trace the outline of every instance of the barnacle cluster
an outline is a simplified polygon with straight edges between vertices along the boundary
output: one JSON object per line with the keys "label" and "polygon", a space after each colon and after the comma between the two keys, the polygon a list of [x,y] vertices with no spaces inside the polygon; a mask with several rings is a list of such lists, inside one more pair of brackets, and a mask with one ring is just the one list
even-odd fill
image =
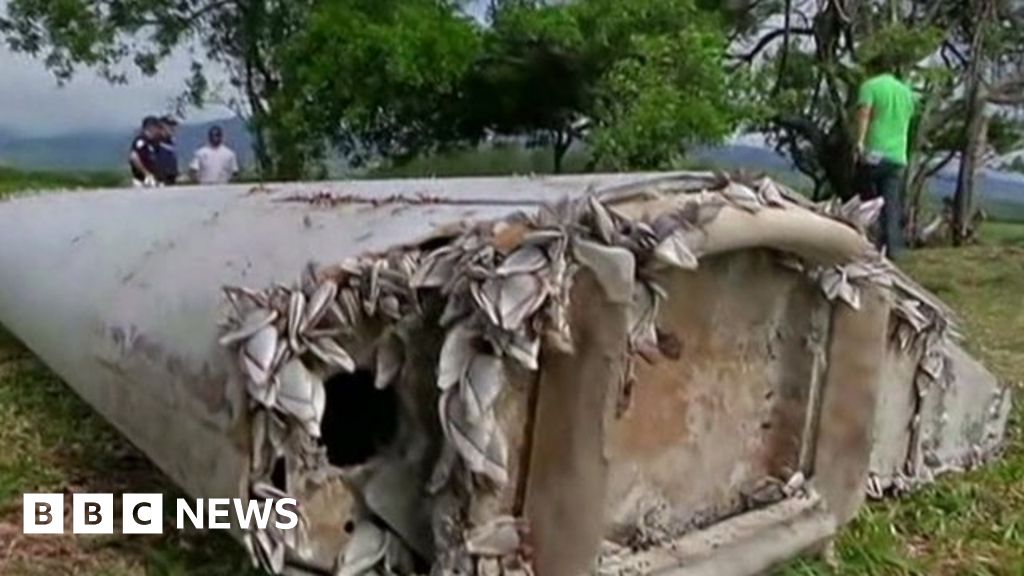
{"label": "barnacle cluster", "polygon": [[[298,284],[257,291],[240,287],[225,288],[231,311],[220,342],[234,353],[246,383],[252,425],[251,486],[253,497],[265,498],[282,491],[271,482],[273,462],[286,455],[299,468],[312,474],[329,467],[320,439],[327,375],[357,370],[356,347],[368,325],[374,326],[372,365],[378,389],[395,385],[408,357],[404,322],[437,308],[444,341],[436,361],[437,416],[445,446],[434,467],[429,493],[467,494],[500,488],[509,482],[509,444],[496,420],[495,406],[506,386],[506,366],[511,363],[530,371],[538,371],[542,347],[573,351],[574,339],[568,313],[575,273],[584,267],[594,274],[609,299],[630,305],[629,338],[631,358],[648,359],[661,353],[657,323],[659,304],[671,296],[655,279],[661,269],[697,269],[706,243],[708,226],[726,209],[752,214],[774,210],[812,211],[862,230],[878,215],[881,201],[814,204],[767,178],[746,181],[707,174],[631,188],[593,192],[493,222],[478,223],[433,241],[317,268],[310,266]],[[800,269],[819,285],[827,298],[858,309],[862,287],[869,283],[890,290],[898,323],[891,334],[900,347],[923,341],[926,350],[920,365],[921,390],[943,377],[943,340],[953,332],[948,311],[904,278],[887,260],[869,248],[851,262],[823,266],[779,251],[779,263]],[[457,526],[456,537],[438,537],[448,548],[434,560],[434,573],[530,574],[529,562],[524,559],[521,520],[503,516],[473,523],[467,518],[453,518],[446,526]],[[337,558],[336,574],[411,574],[410,553],[398,536],[379,524],[367,522],[356,525],[347,550]],[[267,570],[280,574],[295,535],[255,529],[246,536],[255,559]],[[650,217],[631,217],[619,208],[629,202],[660,197],[676,198],[672,209]]]}

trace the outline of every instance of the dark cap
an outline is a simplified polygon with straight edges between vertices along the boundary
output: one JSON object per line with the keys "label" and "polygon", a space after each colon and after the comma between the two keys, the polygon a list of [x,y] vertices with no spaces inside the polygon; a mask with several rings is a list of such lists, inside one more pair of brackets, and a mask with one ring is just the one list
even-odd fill
{"label": "dark cap", "polygon": [[157,117],[153,116],[146,116],[143,120],[142,127],[145,128],[155,127],[159,125],[160,121]]}
{"label": "dark cap", "polygon": [[223,135],[223,131],[221,127],[217,125],[210,127],[208,134],[210,136],[221,136]]}
{"label": "dark cap", "polygon": [[177,126],[179,123],[177,119],[170,115],[166,115],[159,119],[161,123],[172,126]]}

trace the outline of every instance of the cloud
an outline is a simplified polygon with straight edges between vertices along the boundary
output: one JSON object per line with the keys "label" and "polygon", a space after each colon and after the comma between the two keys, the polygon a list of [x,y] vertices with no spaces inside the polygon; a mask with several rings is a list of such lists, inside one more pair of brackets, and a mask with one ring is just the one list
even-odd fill
{"label": "cloud", "polygon": [[[171,111],[174,97],[180,93],[189,68],[189,58],[183,53],[174,55],[161,70],[161,74],[154,78],[132,77],[127,85],[111,85],[89,70],[82,70],[66,85],[60,86],[42,63],[25,55],[12,53],[5,47],[0,47],[0,68],[3,80],[0,84],[0,127],[28,136],[49,135],[97,129],[123,129],[135,126],[143,115]],[[192,113],[196,120],[227,116],[229,112],[222,107]]]}

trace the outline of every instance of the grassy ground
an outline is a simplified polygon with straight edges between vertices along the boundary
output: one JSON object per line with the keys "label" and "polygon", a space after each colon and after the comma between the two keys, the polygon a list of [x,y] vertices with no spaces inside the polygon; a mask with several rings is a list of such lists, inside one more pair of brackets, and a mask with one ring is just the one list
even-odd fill
{"label": "grassy ground", "polygon": [[126,183],[127,176],[114,172],[67,172],[45,171],[26,171],[0,166],[0,199],[15,192],[23,193],[35,190],[62,189],[81,189],[118,186]]}
{"label": "grassy ground", "polygon": [[[112,575],[232,575],[248,573],[247,561],[238,546],[220,534],[170,534],[159,537],[26,537],[21,535],[21,494],[25,492],[174,492],[168,481],[34,358],[0,328],[0,574],[7,576],[65,574]],[[984,470],[946,480],[911,497],[869,506],[838,541],[836,566],[801,560],[779,572],[784,576],[819,575],[1024,575],[1024,438],[1021,433],[1024,403],[1017,403],[1012,434],[1005,459]],[[1020,386],[1024,376],[1024,225],[990,223],[984,228],[982,244],[958,250],[936,249],[912,253],[904,264],[913,275],[961,312],[971,347],[1001,377]],[[30,187],[66,186],[70,184],[58,175],[36,174]]]}

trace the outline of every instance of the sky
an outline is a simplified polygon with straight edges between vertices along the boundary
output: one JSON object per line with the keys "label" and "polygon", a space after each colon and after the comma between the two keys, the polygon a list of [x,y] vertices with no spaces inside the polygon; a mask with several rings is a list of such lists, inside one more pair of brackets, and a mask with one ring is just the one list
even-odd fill
{"label": "sky", "polygon": [[[189,56],[183,51],[175,55],[163,66],[160,76],[153,78],[132,77],[127,85],[111,85],[88,70],[80,70],[70,83],[60,87],[41,62],[24,55],[12,53],[0,42],[0,131],[30,137],[55,135],[100,129],[118,131],[134,128],[146,114],[163,114],[171,111],[173,98],[180,94],[189,66]],[[205,110],[191,110],[186,120],[199,122],[230,116],[231,112],[226,107],[213,107]],[[469,11],[481,18],[485,4],[484,0],[472,0]],[[0,0],[0,14],[5,11],[7,0]]]}
{"label": "sky", "polygon": [[[134,128],[145,115],[171,113],[174,97],[182,92],[190,61],[185,51],[173,55],[157,78],[144,78],[135,73],[127,85],[111,85],[91,71],[83,68],[67,85],[59,86],[52,74],[40,62],[26,55],[13,53],[0,41],[0,131],[26,137],[48,136],[100,129],[118,131]],[[188,119],[200,121],[229,116],[230,112],[221,106],[193,112]],[[6,11],[7,0],[0,0],[0,15]]]}
{"label": "sky", "polygon": [[[172,111],[174,97],[182,91],[190,62],[185,54],[177,54],[168,62],[159,76],[154,78],[133,77],[127,85],[112,85],[88,70],[82,70],[62,88],[40,62],[24,55],[11,53],[5,46],[0,49],[0,130],[23,136],[46,136],[99,129],[110,130],[122,130],[135,127],[146,114],[164,114]],[[191,111],[188,120],[201,121],[228,116],[230,112],[224,107],[213,107],[207,110]]]}

